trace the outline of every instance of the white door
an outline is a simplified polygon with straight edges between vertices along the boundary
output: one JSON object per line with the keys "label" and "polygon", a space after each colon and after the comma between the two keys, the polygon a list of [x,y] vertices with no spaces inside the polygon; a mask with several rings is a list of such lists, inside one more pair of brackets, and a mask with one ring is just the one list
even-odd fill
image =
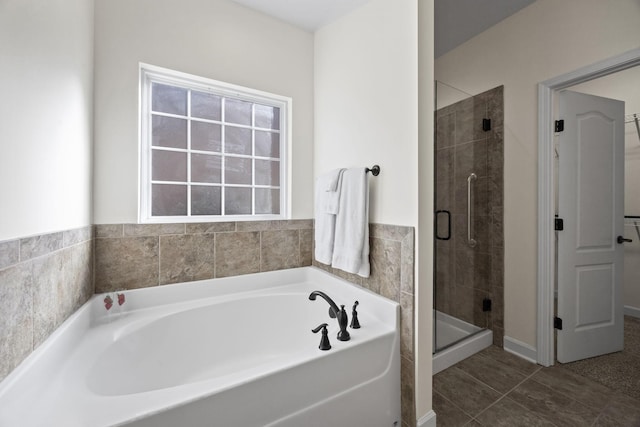
{"label": "white door", "polygon": [[557,336],[557,360],[563,363],[623,350],[623,309],[622,294],[623,274],[623,246],[616,239],[623,234],[624,210],[624,102],[564,90],[558,95],[560,118],[564,120],[564,131],[559,134],[559,189],[558,214],[564,221],[564,230],[558,232],[558,316],[563,322]]}

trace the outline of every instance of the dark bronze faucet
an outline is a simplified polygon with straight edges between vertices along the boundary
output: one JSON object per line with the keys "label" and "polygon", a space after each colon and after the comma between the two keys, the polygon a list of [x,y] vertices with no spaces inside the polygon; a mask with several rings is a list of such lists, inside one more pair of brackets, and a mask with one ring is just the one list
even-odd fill
{"label": "dark bronze faucet", "polygon": [[339,326],[340,330],[337,335],[337,339],[341,341],[346,341],[350,340],[350,335],[347,329],[348,321],[348,317],[343,304],[340,309],[330,297],[324,293],[320,291],[313,291],[309,296],[309,300],[315,300],[317,296],[322,297],[330,306],[329,313],[330,317],[337,319]]}

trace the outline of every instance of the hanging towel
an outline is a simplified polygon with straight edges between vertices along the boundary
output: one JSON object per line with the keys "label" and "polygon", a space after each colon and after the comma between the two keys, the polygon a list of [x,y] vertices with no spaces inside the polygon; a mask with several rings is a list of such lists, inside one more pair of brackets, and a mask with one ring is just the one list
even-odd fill
{"label": "hanging towel", "polygon": [[341,189],[341,182],[344,169],[337,169],[322,175],[316,179],[315,192],[315,259],[324,264],[330,265],[332,259],[334,244],[336,214],[338,209],[339,197],[339,193]]}
{"label": "hanging towel", "polygon": [[344,171],[342,176],[339,200],[339,208],[335,222],[335,239],[331,266],[367,278],[370,274],[369,251],[369,194],[368,181],[365,168],[352,168]]}
{"label": "hanging towel", "polygon": [[326,183],[325,192],[321,195],[320,206],[325,213],[336,215],[339,208],[339,200],[342,176],[345,169],[341,168],[342,169],[336,169],[328,173],[325,183],[323,185]]}

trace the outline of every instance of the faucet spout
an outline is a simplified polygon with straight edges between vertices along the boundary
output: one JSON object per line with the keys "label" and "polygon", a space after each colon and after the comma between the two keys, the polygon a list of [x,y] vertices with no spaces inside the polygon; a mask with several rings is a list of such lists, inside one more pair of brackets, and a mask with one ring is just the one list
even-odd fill
{"label": "faucet spout", "polygon": [[340,330],[337,335],[337,339],[341,341],[347,341],[350,339],[350,335],[347,329],[348,321],[348,317],[343,304],[340,309],[335,303],[329,296],[324,293],[320,291],[313,291],[309,296],[309,300],[315,300],[317,296],[321,297],[331,306],[329,311],[330,317],[337,319]]}
{"label": "faucet spout", "polygon": [[313,291],[309,296],[309,300],[316,300],[316,297],[319,296],[323,298],[329,304],[331,309],[330,312],[330,317],[335,318],[338,314],[340,310],[336,304],[328,295],[321,291]]}

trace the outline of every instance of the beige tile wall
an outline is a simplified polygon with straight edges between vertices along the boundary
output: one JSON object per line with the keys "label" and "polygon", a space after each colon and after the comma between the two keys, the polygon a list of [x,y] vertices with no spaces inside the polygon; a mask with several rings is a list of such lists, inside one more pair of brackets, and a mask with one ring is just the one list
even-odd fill
{"label": "beige tile wall", "polygon": [[68,317],[90,298],[94,291],[92,277],[93,243],[92,226],[82,228],[0,242],[0,382],[39,345]]}
{"label": "beige tile wall", "polygon": [[230,222],[216,223],[139,225],[135,224],[96,225],[95,252],[95,288],[98,293],[238,275],[311,265],[312,230],[313,220],[290,220],[285,221]]}

